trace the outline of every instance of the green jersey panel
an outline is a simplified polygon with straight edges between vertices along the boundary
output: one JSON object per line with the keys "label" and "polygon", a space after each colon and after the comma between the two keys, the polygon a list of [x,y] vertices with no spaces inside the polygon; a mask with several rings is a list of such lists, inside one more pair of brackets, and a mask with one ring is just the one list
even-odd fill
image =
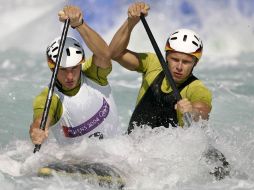
{"label": "green jersey panel", "polygon": [[99,67],[94,64],[92,64],[92,57],[86,61],[82,66],[82,72],[84,72],[86,76],[95,82],[102,86],[104,86],[108,84],[108,82],[107,77],[112,70],[112,66],[111,66],[108,68],[104,69]]}
{"label": "green jersey panel", "polygon": [[[44,110],[45,104],[49,89],[47,86],[38,96],[36,96],[33,102],[33,119],[35,119],[42,116]],[[59,98],[56,94],[53,94],[48,116],[52,119],[51,124],[52,125],[53,125],[59,120],[61,116],[63,111],[62,104]]]}

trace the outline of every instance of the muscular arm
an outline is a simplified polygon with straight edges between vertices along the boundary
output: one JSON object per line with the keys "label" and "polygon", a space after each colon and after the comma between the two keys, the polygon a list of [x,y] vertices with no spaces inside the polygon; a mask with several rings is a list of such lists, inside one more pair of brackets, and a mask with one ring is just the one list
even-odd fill
{"label": "muscular arm", "polygon": [[130,70],[135,70],[138,68],[139,64],[139,59],[137,53],[131,51],[127,49],[128,44],[129,44],[131,33],[133,29],[139,21],[140,19],[140,14],[142,13],[146,15],[149,9],[148,5],[144,3],[134,3],[129,7],[128,12],[128,18],[119,29],[114,36],[109,46],[111,54],[112,59],[118,62],[124,67]]}
{"label": "muscular arm", "polygon": [[180,111],[182,114],[187,112],[191,114],[193,118],[194,121],[199,121],[199,119],[208,120],[209,118],[209,114],[211,111],[211,107],[207,104],[203,102],[192,102],[192,103],[187,99],[185,98],[177,102],[176,107],[176,109]]}
{"label": "muscular arm", "polygon": [[111,66],[111,58],[109,48],[105,41],[101,38],[99,34],[97,33],[85,23],[84,23],[76,28],[79,33],[88,47],[93,53],[93,63],[99,67],[103,68],[107,68]]}
{"label": "muscular arm", "polygon": [[192,111],[194,118],[192,118],[196,121],[198,121],[201,116],[201,119],[206,120],[210,119],[209,118],[209,114],[211,111],[211,107],[205,103],[201,102],[193,102],[192,105]]}
{"label": "muscular arm", "polygon": [[43,141],[47,138],[48,134],[48,130],[50,126],[55,124],[61,116],[62,112],[62,105],[59,99],[59,97],[54,94],[53,94],[49,112],[48,117],[45,128],[45,131],[39,129],[44,108],[46,100],[48,93],[48,89],[47,87],[37,96],[36,96],[33,102],[33,121],[30,127],[29,133],[32,141],[35,144],[42,144]]}
{"label": "muscular arm", "polygon": [[86,21],[82,23],[83,17],[82,13],[80,9],[80,8],[73,6],[65,6],[63,10],[58,13],[59,19],[62,22],[69,18],[70,20],[70,25],[75,28],[77,29],[77,30],[88,47],[93,53],[93,64],[94,64],[99,67],[104,68],[109,68],[111,65],[111,55],[107,43],[102,39],[100,35],[87,25]]}
{"label": "muscular arm", "polygon": [[136,24],[136,22],[132,22],[131,19],[128,18],[116,33],[113,38],[109,46],[110,48],[112,59],[118,62],[124,67],[130,70],[134,70],[138,67],[139,63],[139,59],[136,53],[131,51],[127,50],[127,47],[129,43],[131,33]]}

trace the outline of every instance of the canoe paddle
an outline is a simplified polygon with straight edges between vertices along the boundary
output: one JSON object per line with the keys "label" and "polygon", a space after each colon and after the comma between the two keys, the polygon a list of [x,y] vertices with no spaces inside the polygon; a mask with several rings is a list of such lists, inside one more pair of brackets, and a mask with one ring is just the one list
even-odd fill
{"label": "canoe paddle", "polygon": [[[182,98],[180,93],[176,86],[175,81],[174,81],[172,76],[168,68],[168,63],[167,65],[164,59],[158,46],[154,37],[146,20],[144,14],[140,14],[142,15],[140,17],[145,29],[153,47],[159,60],[162,67],[163,71],[165,74],[166,78],[171,86],[175,97],[177,101],[181,100]],[[184,123],[189,127],[191,126],[192,121],[191,114],[188,112],[187,112],[183,114]]]}
{"label": "canoe paddle", "polygon": [[[215,176],[216,180],[221,180],[225,178],[226,176],[230,176],[230,172],[231,170],[230,165],[227,161],[224,155],[218,150],[212,146],[209,146],[209,147],[204,154],[205,157],[208,164],[209,164],[213,163],[216,159],[220,164],[222,166],[219,166],[215,167],[213,172],[210,172],[210,174]],[[160,62],[166,77],[171,86],[173,90],[174,95],[177,100],[178,101],[182,99],[182,98],[178,89],[177,88],[172,76],[164,59],[155,40],[143,14],[142,13],[140,17],[152,44],[155,51]],[[191,116],[189,112],[185,112],[183,116],[184,116],[184,121],[187,126],[190,127],[192,120]]]}
{"label": "canoe paddle", "polygon": [[[53,71],[49,87],[49,89],[45,105],[43,113],[42,118],[40,125],[40,129],[45,130],[46,123],[48,116],[49,110],[51,103],[54,90],[55,84],[57,78],[57,74],[59,69],[62,56],[63,50],[67,35],[70,21],[69,19],[65,20],[65,21],[61,37],[60,42],[58,54],[56,60],[56,65]],[[40,150],[41,146],[41,144],[36,144],[33,152],[35,153]]]}

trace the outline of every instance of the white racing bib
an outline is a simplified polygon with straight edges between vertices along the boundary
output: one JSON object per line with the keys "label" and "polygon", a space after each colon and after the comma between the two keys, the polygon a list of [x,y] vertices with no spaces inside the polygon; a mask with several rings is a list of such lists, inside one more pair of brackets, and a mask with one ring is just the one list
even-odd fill
{"label": "white racing bib", "polygon": [[110,85],[102,86],[94,82],[86,77],[83,73],[81,76],[81,86],[79,92],[74,96],[67,96],[62,93],[56,89],[55,93],[58,95],[63,106],[63,112],[61,117],[59,121],[52,128],[53,133],[59,144],[71,144],[82,141],[84,137],[85,138],[95,136],[95,137],[104,138],[112,137],[118,134],[118,116],[116,106],[112,96],[111,89]]}

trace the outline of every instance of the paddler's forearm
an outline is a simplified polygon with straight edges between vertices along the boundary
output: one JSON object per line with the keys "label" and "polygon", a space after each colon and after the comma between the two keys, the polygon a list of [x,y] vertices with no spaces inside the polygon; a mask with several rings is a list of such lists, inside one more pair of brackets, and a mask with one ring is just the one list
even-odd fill
{"label": "paddler's forearm", "polygon": [[118,61],[118,58],[124,54],[127,48],[130,38],[131,33],[133,29],[140,20],[140,15],[143,14],[144,14],[146,17],[150,8],[149,5],[143,2],[136,2],[138,3],[134,3],[128,7],[128,17],[127,19],[114,36],[110,44],[110,48],[111,54],[112,59]]}
{"label": "paddler's forearm", "polygon": [[194,121],[198,121],[200,119],[207,120],[209,119],[209,115],[211,111],[211,107],[206,104],[207,103],[199,102],[196,102],[192,103],[192,109],[193,115],[192,113]]}
{"label": "paddler's forearm", "polygon": [[[203,102],[193,102],[191,103],[188,99],[184,98],[177,102],[175,109],[176,108],[182,115],[185,113],[190,113],[192,117],[192,119],[196,122],[197,122],[201,119],[204,120],[208,120],[209,118],[209,114],[211,110],[211,107],[205,103]],[[180,118],[177,119],[180,119],[179,123],[182,127],[184,123],[183,122]]]}
{"label": "paddler's forearm", "polygon": [[114,60],[116,59],[126,50],[130,40],[131,33],[133,29],[136,25],[138,22],[137,20],[133,21],[135,20],[128,18],[124,23],[119,29],[114,36],[109,46],[111,54],[112,59]]}
{"label": "paddler's forearm", "polygon": [[95,56],[101,59],[110,60],[111,58],[109,48],[107,44],[96,31],[95,31],[84,22],[84,23],[76,28],[79,33],[88,47],[93,53]]}
{"label": "paddler's forearm", "polygon": [[42,144],[48,136],[48,132],[51,121],[51,119],[52,118],[48,117],[45,127],[45,130],[40,129],[40,125],[41,123],[42,117],[37,117],[39,118],[34,119],[33,123],[30,126],[30,128],[29,132],[31,140],[33,143],[34,144]]}

